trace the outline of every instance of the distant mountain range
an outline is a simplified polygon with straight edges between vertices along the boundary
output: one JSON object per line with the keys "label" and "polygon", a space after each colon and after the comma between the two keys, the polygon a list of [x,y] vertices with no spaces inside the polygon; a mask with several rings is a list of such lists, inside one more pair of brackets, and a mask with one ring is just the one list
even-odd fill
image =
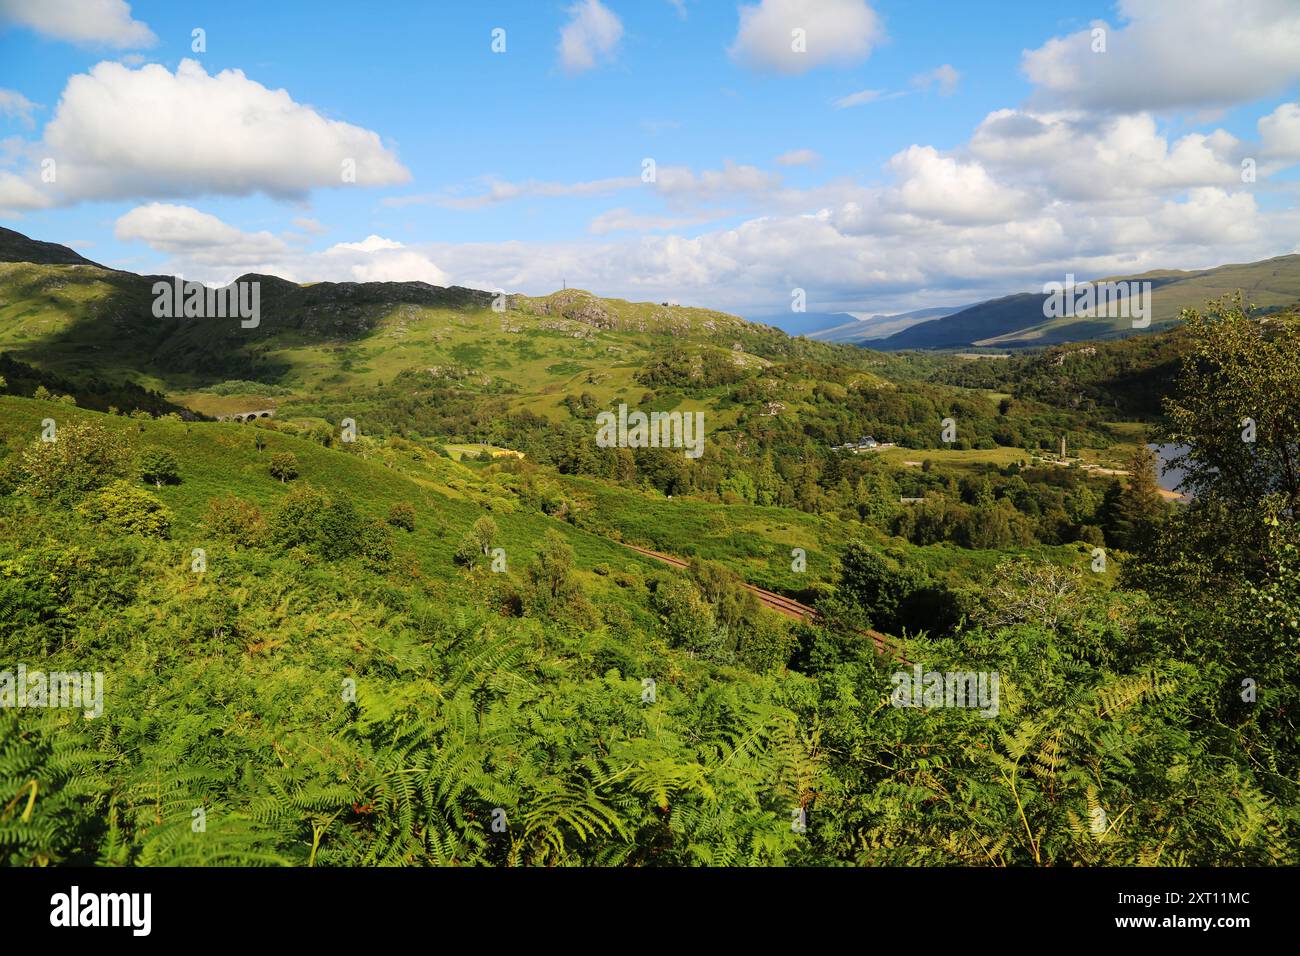
{"label": "distant mountain range", "polygon": [[841,319],[841,323],[806,333],[807,337],[815,340],[845,344],[874,343],[918,324],[948,316],[963,310],[970,306],[928,308],[899,314],[880,314],[863,317],[853,313],[838,313],[835,317]]}
{"label": "distant mountain range", "polygon": [[751,322],[780,329],[791,336],[804,336],[813,337],[815,332],[855,320],[851,313],[841,312],[810,312],[798,313],[788,310],[784,312],[774,313],[746,314],[745,318]]}
{"label": "distant mountain range", "polygon": [[1241,290],[1246,303],[1265,311],[1286,307],[1300,300],[1300,255],[1289,255],[1247,264],[1232,264],[1199,271],[1160,270],[1137,275],[1104,277],[1091,282],[1150,282],[1152,301],[1150,327],[1134,330],[1131,318],[1082,315],[1046,318],[1044,293],[1020,293],[986,301],[935,319],[916,323],[879,341],[872,341],[870,347],[883,350],[987,347],[1010,349],[1096,339],[1113,339],[1167,328],[1177,323],[1182,309],[1203,306],[1212,299]]}

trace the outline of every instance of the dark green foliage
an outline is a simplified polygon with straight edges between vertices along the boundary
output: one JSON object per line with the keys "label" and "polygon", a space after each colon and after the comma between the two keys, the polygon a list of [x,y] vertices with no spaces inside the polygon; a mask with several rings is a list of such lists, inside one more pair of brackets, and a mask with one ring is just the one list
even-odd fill
{"label": "dark green foliage", "polygon": [[416,515],[415,510],[409,502],[398,502],[389,508],[387,519],[387,523],[397,528],[412,532],[416,529]]}
{"label": "dark green foliage", "polygon": [[203,520],[204,525],[214,534],[227,537],[239,544],[248,547],[263,544],[267,529],[265,518],[261,510],[256,504],[232,495],[210,499]]}
{"label": "dark green foliage", "polygon": [[72,722],[83,720],[80,714],[29,717],[7,707],[0,710],[0,866],[88,865],[95,862],[94,848],[103,836],[104,820],[95,807],[101,781],[95,767],[101,760],[87,734]]}
{"label": "dark green foliage", "polygon": [[55,419],[54,441],[45,441],[37,438],[24,451],[21,464],[23,490],[34,497],[72,501],[128,473],[129,452],[118,434],[91,422],[60,423]]}
{"label": "dark green foliage", "polygon": [[475,563],[481,556],[489,554],[494,539],[498,532],[498,527],[491,517],[484,515],[477,519],[472,527],[462,538],[453,556],[456,563],[465,566]]}
{"label": "dark green foliage", "polygon": [[162,449],[150,449],[141,456],[139,467],[139,472],[141,479],[160,488],[165,484],[174,484],[180,482],[179,464],[172,452]]}
{"label": "dark green foliage", "polygon": [[1114,486],[1103,507],[1107,541],[1115,547],[1137,552],[1146,552],[1152,547],[1167,509],[1159,493],[1156,475],[1156,460],[1154,454],[1143,445],[1135,454],[1128,467],[1131,475],[1126,484]]}
{"label": "dark green foliage", "polygon": [[391,539],[386,527],[381,523],[362,517],[349,498],[332,497],[309,485],[296,485],[272,514],[268,524],[270,542],[280,549],[305,548],[328,560],[336,561],[359,556],[382,566],[392,557]]}
{"label": "dark green foliage", "polygon": [[575,573],[575,554],[572,548],[557,531],[547,530],[540,549],[526,568],[525,575],[527,586],[525,599],[529,613],[548,618],[564,618],[580,623],[589,623],[594,617],[594,611],[579,585]]}
{"label": "dark green foliage", "polygon": [[298,458],[291,452],[281,452],[272,456],[268,465],[268,470],[271,476],[279,480],[283,483],[295,479],[299,473]]}
{"label": "dark green foliage", "polygon": [[118,480],[87,497],[78,507],[78,512],[91,521],[102,524],[121,532],[161,537],[167,537],[172,518],[169,510],[150,494],[127,482]]}

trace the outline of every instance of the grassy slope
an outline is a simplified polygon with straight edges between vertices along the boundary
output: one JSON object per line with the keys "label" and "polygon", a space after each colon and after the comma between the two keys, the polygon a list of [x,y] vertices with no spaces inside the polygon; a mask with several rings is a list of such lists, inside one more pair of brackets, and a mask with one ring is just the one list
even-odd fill
{"label": "grassy slope", "polygon": [[[1044,561],[1067,567],[1084,567],[1090,548],[1080,544],[987,551],[972,550],[948,544],[917,546],[857,522],[785,508],[712,503],[680,498],[668,499],[654,492],[638,492],[582,478],[564,477],[565,488],[586,506],[580,524],[621,541],[684,557],[696,556],[726,564],[749,582],[781,593],[796,594],[815,584],[833,582],[838,574],[838,554],[853,540],[865,540],[903,563],[918,565],[957,586],[978,582],[1004,559]],[[806,551],[807,569],[803,574],[791,571],[791,551],[795,547]]]}
{"label": "grassy slope", "polygon": [[[1042,309],[1043,295],[1026,293],[988,301],[956,315],[914,326],[881,343],[890,348],[947,348],[974,345],[993,347],[1035,346],[1135,334],[1129,318],[1064,317],[1044,320]],[[1101,277],[1094,281],[1151,281],[1153,305],[1150,332],[1177,322],[1182,309],[1203,307],[1207,301],[1241,291],[1246,302],[1265,310],[1287,306],[1300,298],[1300,256],[1289,255],[1253,263],[1226,265],[1198,272],[1159,271],[1130,276]]]}
{"label": "grassy slope", "polygon": [[[560,403],[567,393],[590,392],[603,407],[622,399],[635,403],[644,389],[633,381],[634,372],[671,345],[723,349],[737,362],[756,366],[795,353],[857,365],[863,376],[883,381],[865,366],[885,361],[853,348],[792,340],[780,331],[714,311],[599,298],[575,289],[539,298],[510,296],[506,312],[493,312],[491,295],[462,289],[439,289],[419,283],[318,284],[302,287],[264,276],[260,327],[245,331],[236,320],[157,319],[152,316],[152,278],[100,269],[0,262],[0,350],[31,364],[71,378],[98,376],[113,380],[131,380],[211,417],[256,408],[288,406],[392,381],[401,371],[457,368],[481,383],[495,382],[510,394],[508,406],[560,421],[569,416]],[[210,388],[227,379],[249,379],[287,388],[291,394],[268,396],[257,391],[219,395]],[[737,413],[715,409],[714,425],[726,428]],[[676,406],[687,411],[711,406],[683,401]]]}
{"label": "grassy slope", "polygon": [[[476,468],[429,454],[417,461],[412,453],[360,442],[356,452],[324,447],[310,440],[260,429],[268,444],[260,454],[254,446],[254,426],[229,423],[141,421],[91,412],[56,403],[0,395],[0,438],[11,455],[17,454],[39,434],[41,420],[49,416],[60,424],[91,419],[124,434],[136,445],[168,447],[181,462],[182,483],[155,491],[174,515],[172,535],[178,566],[187,561],[190,548],[205,547],[211,563],[219,563],[224,545],[200,525],[209,498],[233,493],[269,510],[290,489],[266,473],[271,454],[291,450],[299,459],[300,480],[351,499],[363,515],[382,520],[393,503],[409,501],[417,511],[416,532],[395,534],[398,549],[414,557],[429,591],[451,597],[464,585],[451,559],[458,542],[500,491],[482,480]],[[618,539],[683,556],[697,555],[726,564],[751,583],[790,594],[836,579],[839,552],[853,539],[864,536],[903,561],[915,561],[958,584],[978,579],[1009,554],[1075,566],[1082,560],[1080,546],[1039,547],[1013,552],[981,552],[945,545],[918,547],[850,521],[788,509],[719,504],[634,491],[583,478],[563,477],[562,484],[585,506],[578,527],[529,510],[491,511],[511,569],[518,572],[531,560],[548,528],[560,531],[574,548],[583,585],[589,593],[619,600],[619,589],[591,567],[662,569],[661,565],[618,545]],[[798,546],[807,552],[808,573],[791,572],[790,551]]]}
{"label": "grassy slope", "polygon": [[[259,453],[253,445],[253,426],[222,423],[182,423],[163,420],[141,421],[90,412],[55,402],[0,396],[0,439],[14,455],[38,436],[42,419],[49,417],[61,424],[89,419],[129,436],[134,444],[169,448],[181,463],[181,483],[154,491],[175,516],[171,536],[178,566],[188,561],[190,548],[205,547],[211,564],[219,564],[225,544],[205,531],[200,523],[210,497],[234,493],[269,510],[290,488],[267,474],[268,458],[277,451],[291,451],[299,459],[300,482],[308,482],[334,495],[348,496],[363,515],[382,520],[393,503],[409,501],[417,511],[416,532],[396,532],[397,547],[415,558],[431,592],[449,594],[462,586],[451,557],[461,537],[486,510],[479,500],[487,498],[473,470],[439,457],[422,462],[369,449],[354,453],[324,447],[308,440],[264,431],[268,447]],[[607,578],[589,573],[592,564],[659,566],[612,542],[541,514],[524,511],[493,513],[511,570],[521,570],[536,552],[547,529],[558,529],[575,549],[584,587],[595,593],[617,593]]]}

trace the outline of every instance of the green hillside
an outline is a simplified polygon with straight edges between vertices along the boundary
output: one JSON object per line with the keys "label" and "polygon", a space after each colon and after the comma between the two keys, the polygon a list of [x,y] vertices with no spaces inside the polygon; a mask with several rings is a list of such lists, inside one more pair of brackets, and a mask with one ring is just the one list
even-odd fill
{"label": "green hillside", "polygon": [[[503,311],[494,311],[492,294],[466,289],[443,289],[420,283],[322,283],[300,286],[267,276],[242,276],[261,285],[261,321],[257,328],[243,328],[237,319],[154,318],[152,285],[171,277],[141,276],[101,269],[0,262],[0,351],[60,376],[126,379],[166,394],[202,414],[227,414],[268,398],[344,390],[390,381],[401,371],[430,370],[435,376],[448,370],[517,391],[522,406],[579,383],[602,399],[631,384],[630,372],[670,341],[727,351],[733,363],[760,365],[765,361],[803,356],[844,361],[862,367],[881,361],[842,347],[791,339],[780,331],[707,310],[598,298],[575,289],[539,298],[508,296]],[[255,382],[265,387],[240,396],[222,385],[231,382]]]}
{"label": "green hillside", "polygon": [[987,347],[1016,348],[1128,336],[1159,331],[1177,323],[1183,309],[1200,307],[1211,300],[1241,292],[1246,302],[1266,311],[1287,307],[1300,298],[1300,255],[1290,255],[1248,264],[1235,264],[1194,272],[1163,270],[1135,275],[1100,277],[1092,282],[1152,282],[1152,315],[1149,329],[1133,330],[1131,318],[1077,317],[1044,318],[1044,294],[1023,293],[985,302],[944,318],[921,323],[874,344],[885,349]]}

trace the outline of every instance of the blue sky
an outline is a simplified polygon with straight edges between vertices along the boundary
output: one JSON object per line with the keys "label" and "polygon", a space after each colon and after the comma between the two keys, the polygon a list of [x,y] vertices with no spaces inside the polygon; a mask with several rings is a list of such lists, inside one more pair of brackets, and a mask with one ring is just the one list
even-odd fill
{"label": "blue sky", "polygon": [[[810,311],[894,311],[1032,288],[1072,271],[1084,277],[1167,267],[1193,268],[1296,252],[1295,165],[1300,159],[1300,107],[1296,106],[1300,12],[1287,0],[961,3],[932,0],[638,0],[353,4],[292,3],[0,0],[0,223],[38,238],[66,243],[108,266],[225,282],[246,271],[271,271],[297,280],[407,278],[544,294],[565,282],[604,294],[678,301],[766,317],[787,311],[792,289],[805,288]],[[332,171],[355,152],[358,180],[347,184]],[[41,160],[53,157],[58,180],[40,181]],[[1096,27],[1106,30],[1107,50],[1089,50]],[[206,30],[206,51],[192,51],[192,29]],[[492,52],[493,29],[505,29],[505,53]],[[805,50],[789,49],[793,29],[806,31]],[[642,182],[644,160],[655,160],[656,183]],[[1242,182],[1243,161],[1256,163],[1255,181]]]}

